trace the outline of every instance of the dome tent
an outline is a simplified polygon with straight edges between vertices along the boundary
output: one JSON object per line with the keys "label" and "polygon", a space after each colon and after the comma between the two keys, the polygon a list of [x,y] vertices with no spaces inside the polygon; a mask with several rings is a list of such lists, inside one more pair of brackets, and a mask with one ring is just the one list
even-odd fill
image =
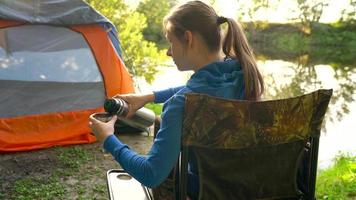
{"label": "dome tent", "polygon": [[115,28],[109,21],[86,3],[80,0],[29,0],[25,1],[17,0],[5,0],[0,2],[0,142],[0,152],[23,151],[61,145],[88,143],[96,141],[88,126],[88,118],[91,113],[103,110],[102,106],[105,98],[110,97],[118,93],[127,93],[134,92],[133,82],[122,60],[120,45]]}

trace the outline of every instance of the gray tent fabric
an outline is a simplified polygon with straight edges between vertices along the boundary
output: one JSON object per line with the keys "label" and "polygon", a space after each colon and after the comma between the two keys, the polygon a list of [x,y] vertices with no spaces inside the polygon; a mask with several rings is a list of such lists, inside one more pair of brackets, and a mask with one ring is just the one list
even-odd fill
{"label": "gray tent fabric", "polygon": [[59,26],[85,24],[91,24],[98,23],[106,30],[119,56],[123,60],[121,47],[117,31],[114,25],[105,17],[94,9],[83,0],[0,0],[0,19],[13,20],[25,22],[32,24],[47,24]]}
{"label": "gray tent fabric", "polygon": [[105,98],[105,89],[102,77],[90,48],[82,35],[65,27],[42,25],[23,25],[1,29],[0,30],[0,118],[4,118],[50,113],[55,112],[72,111],[96,108],[102,106]]}
{"label": "gray tent fabric", "polygon": [[0,29],[4,34],[0,34],[0,40],[3,39],[4,43],[0,43],[0,80],[42,81],[71,82],[97,82],[102,81],[101,75],[97,67],[95,59],[88,45],[82,35],[67,28],[44,25],[25,25]]}
{"label": "gray tent fabric", "polygon": [[16,0],[0,0],[0,18],[27,22],[31,23],[44,24],[66,25],[77,24],[87,24],[103,22],[110,22],[108,20],[96,11],[82,0]]}
{"label": "gray tent fabric", "polygon": [[104,86],[102,82],[84,83],[57,82],[21,81],[0,80],[0,118],[7,118],[21,116],[59,112],[74,111],[94,108],[102,106],[105,98],[104,90]]}
{"label": "gray tent fabric", "polygon": [[59,27],[44,25],[21,25],[23,26],[18,26],[0,29],[0,37],[3,38],[4,44],[6,41],[6,47],[8,52],[22,52],[26,51],[39,52],[52,52],[71,49],[88,48],[85,41],[81,34],[74,32],[67,28]]}

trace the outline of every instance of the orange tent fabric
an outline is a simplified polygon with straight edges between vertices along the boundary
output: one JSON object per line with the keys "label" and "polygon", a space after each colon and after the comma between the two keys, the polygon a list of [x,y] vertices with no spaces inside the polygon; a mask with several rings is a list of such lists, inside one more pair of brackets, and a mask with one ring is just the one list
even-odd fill
{"label": "orange tent fabric", "polygon": [[[24,151],[60,145],[78,144],[95,142],[96,138],[91,134],[91,130],[88,127],[88,119],[89,115],[95,112],[103,111],[103,107],[86,110],[79,110],[67,112],[51,113],[36,115],[32,115],[9,118],[0,118],[0,152]],[[100,26],[95,24],[87,25],[73,26],[69,28],[82,34],[88,43],[94,55],[103,78],[107,97],[111,97],[116,94],[121,93],[134,93],[133,82],[130,75],[126,69],[122,61],[117,54],[113,46],[104,29]],[[0,28],[15,26],[23,24],[22,22],[0,20]]]}
{"label": "orange tent fabric", "polygon": [[111,97],[118,93],[130,93],[134,91],[133,83],[131,78],[126,70],[126,68],[121,60],[117,54],[111,42],[107,36],[105,31],[103,31],[103,28],[98,25],[80,25],[78,26],[72,26],[71,28],[76,31],[82,33],[85,38],[90,46],[95,56],[99,66],[104,79],[105,89],[106,87],[107,96]]}
{"label": "orange tent fabric", "polygon": [[100,111],[102,109],[96,109],[92,110],[80,111],[35,115],[12,118],[0,119],[0,151],[5,152],[20,151],[24,151],[61,145],[88,143],[95,142],[96,138],[90,133],[90,129],[88,127],[88,118],[91,113]]}
{"label": "orange tent fabric", "polygon": [[0,28],[4,28],[23,24],[25,23],[21,22],[10,20],[1,20],[0,23]]}

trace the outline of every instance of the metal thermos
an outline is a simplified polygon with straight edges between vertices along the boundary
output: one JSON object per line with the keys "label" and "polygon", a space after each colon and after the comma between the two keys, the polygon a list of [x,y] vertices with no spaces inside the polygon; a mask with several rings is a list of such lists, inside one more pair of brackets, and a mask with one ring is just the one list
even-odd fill
{"label": "metal thermos", "polygon": [[104,107],[105,111],[112,115],[116,115],[115,114],[119,117],[121,117],[125,118],[129,111],[129,107],[127,102],[121,99],[115,98],[109,98],[111,99],[106,99],[104,103]]}
{"label": "metal thermos", "polygon": [[155,120],[155,113],[151,110],[143,107],[136,112],[132,117],[128,118],[126,118],[127,115],[129,111],[129,106],[127,102],[122,99],[118,98],[110,98],[105,100],[104,104],[104,108],[106,112],[112,115],[116,115],[119,117],[120,121],[132,127],[137,128],[143,130],[147,130],[147,128],[153,125]]}

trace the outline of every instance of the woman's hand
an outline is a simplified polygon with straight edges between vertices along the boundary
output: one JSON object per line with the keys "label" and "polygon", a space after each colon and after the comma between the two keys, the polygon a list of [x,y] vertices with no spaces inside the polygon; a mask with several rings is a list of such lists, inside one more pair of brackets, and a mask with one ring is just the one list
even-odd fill
{"label": "woman's hand", "polygon": [[111,120],[107,122],[103,122],[95,118],[94,117],[95,113],[89,116],[89,126],[96,137],[99,141],[104,142],[108,136],[115,134],[114,133],[114,125],[117,119],[117,117],[118,116],[114,115]]}
{"label": "woman's hand", "polygon": [[153,102],[155,98],[153,93],[148,93],[150,94],[118,94],[112,97],[115,98],[120,98],[127,102],[129,106],[129,111],[127,115],[128,119],[129,118],[134,115],[135,112],[139,109],[143,107],[146,103]]}

